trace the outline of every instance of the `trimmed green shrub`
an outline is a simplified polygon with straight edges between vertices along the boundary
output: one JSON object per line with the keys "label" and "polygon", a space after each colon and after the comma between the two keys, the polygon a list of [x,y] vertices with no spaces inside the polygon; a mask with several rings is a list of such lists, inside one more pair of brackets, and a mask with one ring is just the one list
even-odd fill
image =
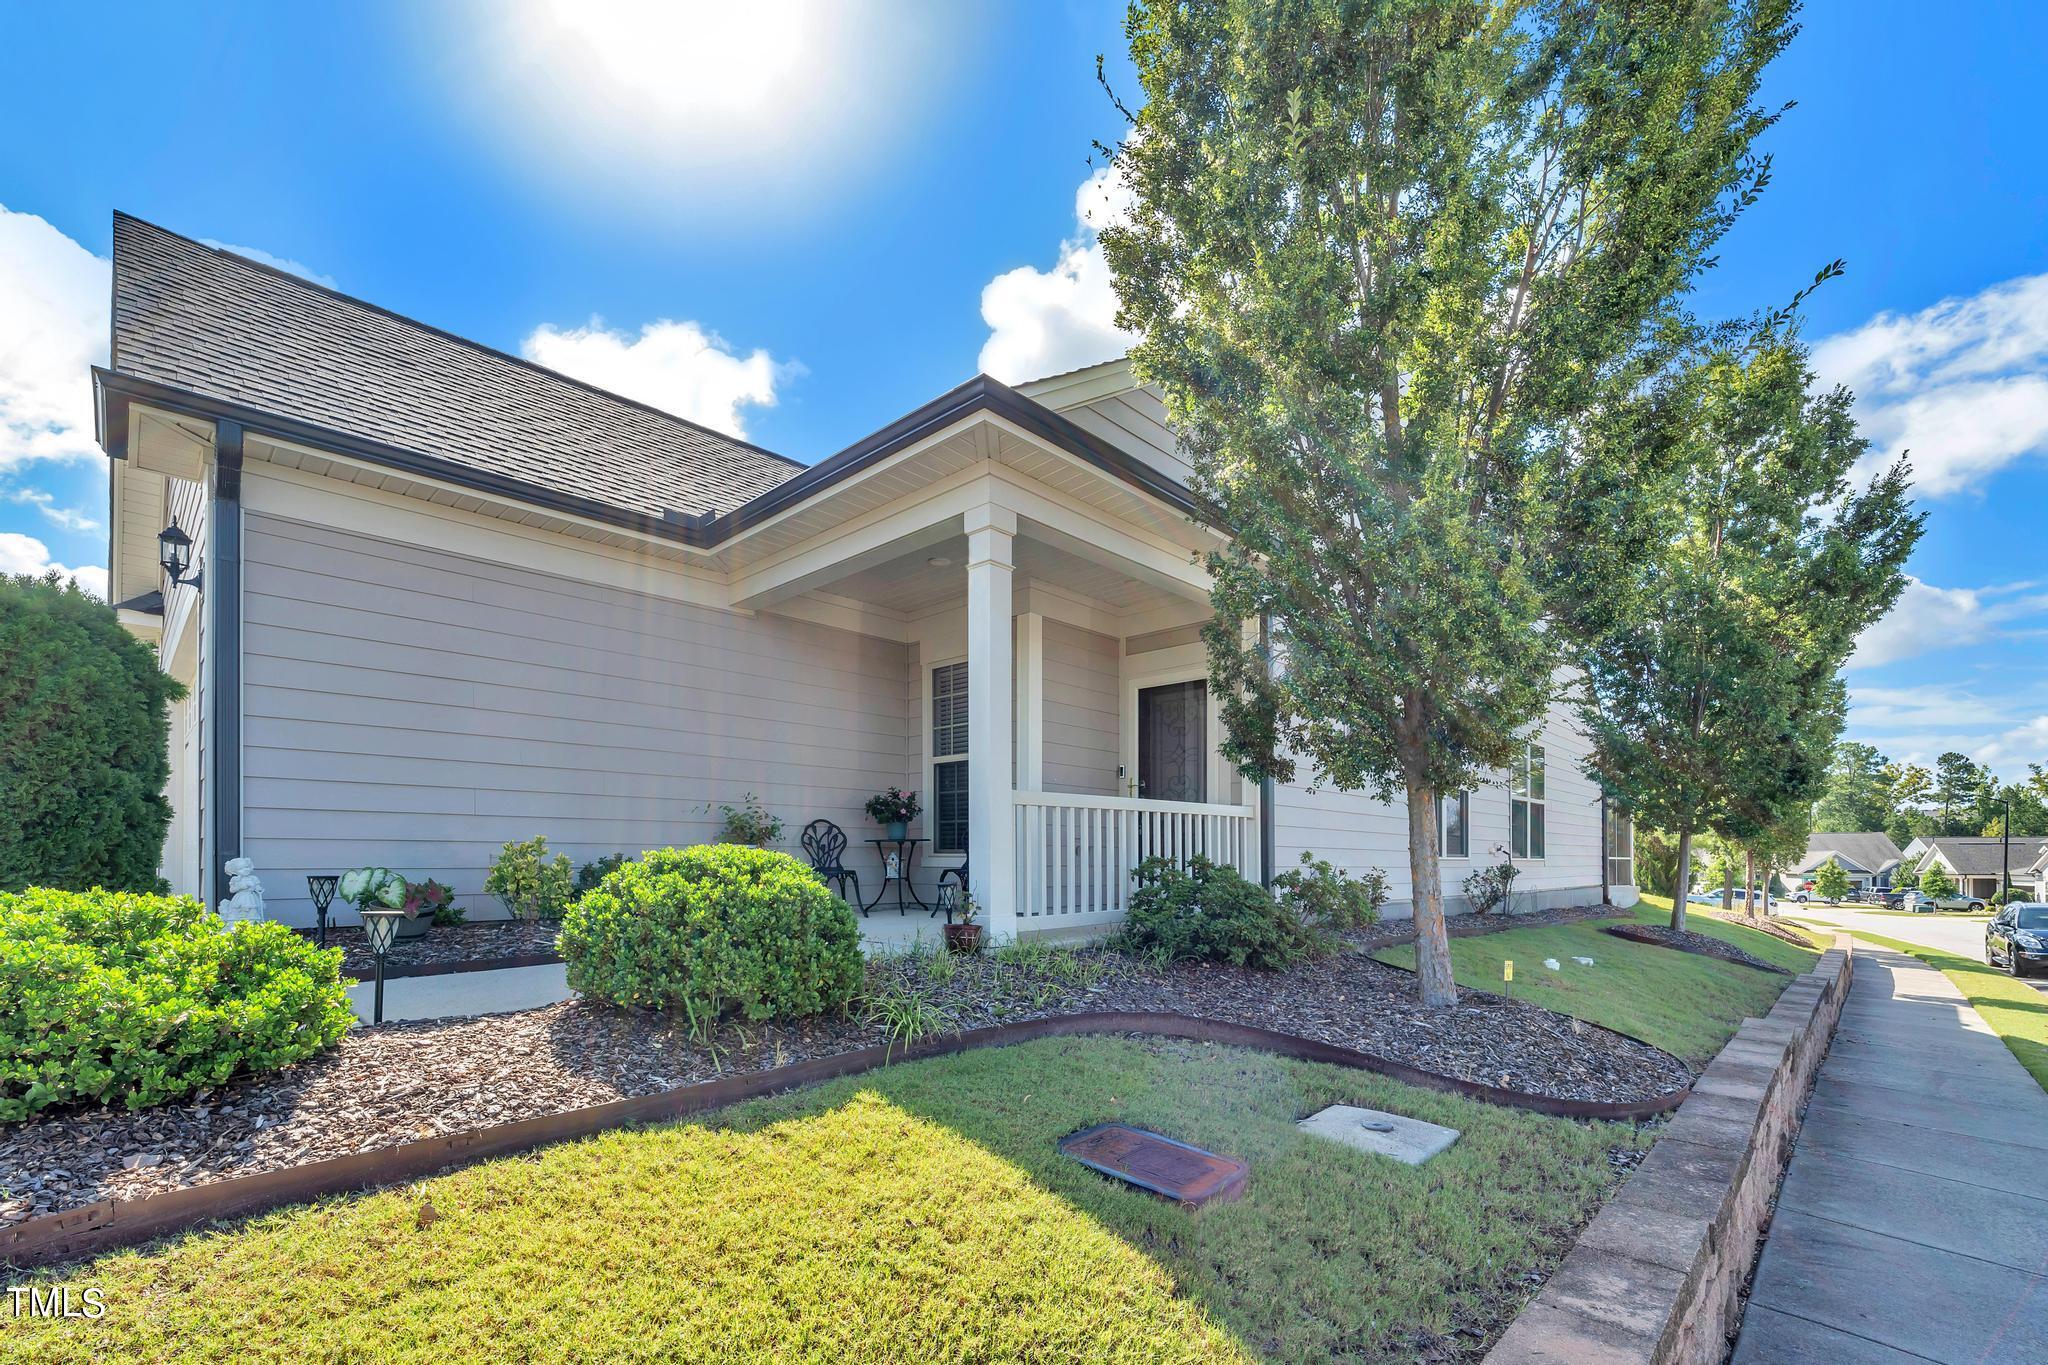
{"label": "trimmed green shrub", "polygon": [[801,861],[782,853],[732,844],[654,850],[616,869],[568,909],[558,941],[571,987],[595,999],[619,1005],[678,1012],[701,1037],[717,1019],[730,1013],[753,1021],[810,1016],[847,1006],[863,984],[864,965],[855,913],[822,885]]}
{"label": "trimmed green shrub", "polygon": [[567,855],[557,854],[550,861],[545,836],[537,836],[530,840],[506,842],[483,883],[486,892],[497,897],[506,910],[517,919],[560,919],[576,894],[575,875]]}
{"label": "trimmed green shrub", "polygon": [[335,1043],[354,1022],[339,975],[341,949],[321,950],[281,923],[248,923],[232,929],[189,897],[33,888],[0,895],[0,1121],[17,1121],[55,1104],[96,1103],[139,1109],[222,1084],[241,1074],[271,1071],[314,1055]]}
{"label": "trimmed green shrub", "polygon": [[1272,879],[1284,902],[1290,905],[1305,924],[1339,933],[1360,931],[1377,924],[1389,895],[1386,871],[1375,867],[1354,878],[1332,864],[1303,851],[1299,866]]}
{"label": "trimmed green shrub", "polygon": [[83,890],[97,885],[145,892],[159,889],[158,868],[172,808],[163,793],[169,774],[168,705],[185,690],[160,670],[155,651],[124,630],[110,606],[52,577],[0,576],[0,891],[42,886]]}
{"label": "trimmed green shrub", "polygon": [[1207,960],[1268,969],[1283,968],[1321,951],[1321,937],[1303,921],[1293,904],[1277,900],[1233,869],[1197,855],[1185,868],[1163,859],[1151,858],[1140,865],[1124,925],[1113,938],[1113,946],[1125,952],[1162,961]]}
{"label": "trimmed green shrub", "polygon": [[622,851],[601,856],[578,867],[573,888],[578,897],[595,888],[603,879],[626,861],[626,856]]}

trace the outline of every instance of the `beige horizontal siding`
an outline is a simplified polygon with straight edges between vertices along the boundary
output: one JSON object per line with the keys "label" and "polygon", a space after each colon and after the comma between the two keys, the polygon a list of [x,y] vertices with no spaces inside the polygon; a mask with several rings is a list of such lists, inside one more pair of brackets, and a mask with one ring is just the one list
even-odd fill
{"label": "beige horizontal siding", "polygon": [[1048,791],[1107,796],[1118,794],[1116,772],[1119,749],[1120,709],[1120,641],[1058,621],[1046,620],[1044,628],[1043,749],[1045,786]]}
{"label": "beige horizontal siding", "polygon": [[274,917],[308,923],[303,876],[371,862],[448,882],[470,908],[488,911],[481,882],[502,843],[541,834],[573,860],[708,839],[719,824],[714,808],[752,792],[787,823],[784,845],[794,851],[803,824],[820,816],[838,821],[856,842],[848,861],[872,877],[862,802],[879,787],[914,784],[918,727],[916,678],[906,645],[771,615],[744,616],[254,513],[245,534],[245,850],[257,863]]}

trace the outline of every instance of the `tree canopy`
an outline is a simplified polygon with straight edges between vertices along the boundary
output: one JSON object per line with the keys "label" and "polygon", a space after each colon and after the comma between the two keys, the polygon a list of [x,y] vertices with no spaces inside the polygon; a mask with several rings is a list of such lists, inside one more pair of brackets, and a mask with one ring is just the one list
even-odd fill
{"label": "tree canopy", "polygon": [[[1619,439],[1593,439],[1603,405],[1664,369],[1688,330],[1680,301],[1721,237],[1768,176],[1750,146],[1775,117],[1755,101],[1760,72],[1792,35],[1787,2],[1619,6],[1552,0],[1493,6],[1402,0],[1359,6],[1321,0],[1283,6],[1219,0],[1188,5],[1134,3],[1126,24],[1144,100],[1114,157],[1135,201],[1128,222],[1102,231],[1139,377],[1158,384],[1206,494],[1235,538],[1210,560],[1217,614],[1206,638],[1231,759],[1250,775],[1291,781],[1300,765],[1331,786],[1406,796],[1420,992],[1433,1005],[1454,1001],[1435,847],[1436,798],[1510,766],[1552,697],[1561,647],[1544,623],[1566,506],[1627,500],[1631,474]],[[1627,552],[1616,528],[1594,521],[1570,542],[1575,573],[1595,573]],[[1249,622],[1269,622],[1271,651],[1253,645]]]}
{"label": "tree canopy", "polygon": [[0,891],[36,885],[65,889],[154,890],[171,807],[162,793],[169,775],[168,706],[184,689],[160,670],[155,651],[124,630],[109,605],[54,577],[0,577]]}
{"label": "tree canopy", "polygon": [[[1738,344],[1717,343],[1643,399],[1656,455],[1638,466],[1636,497],[1649,529],[1630,558],[1599,576],[1570,616],[1586,681],[1580,713],[1593,740],[1593,765],[1610,792],[1639,819],[1674,834],[1685,866],[1694,835],[1709,829],[1773,864],[1795,840],[1801,845],[1845,715],[1845,689],[1838,672],[1861,630],[1888,610],[1904,587],[1902,566],[1920,533],[1922,517],[1911,509],[1903,459],[1857,490],[1849,476],[1866,447],[1853,422],[1848,391],[1816,392],[1805,349],[1781,315]],[[1671,922],[1682,929],[1686,904],[1675,899]]]}

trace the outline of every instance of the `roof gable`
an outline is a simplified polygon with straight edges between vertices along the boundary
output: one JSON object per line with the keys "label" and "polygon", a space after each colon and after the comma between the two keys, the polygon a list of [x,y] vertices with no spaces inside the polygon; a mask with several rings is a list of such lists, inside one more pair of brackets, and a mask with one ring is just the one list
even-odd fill
{"label": "roof gable", "polygon": [[489,475],[513,479],[657,516],[672,510],[692,516],[732,509],[800,473],[801,463],[227,252],[207,247],[133,217],[115,215],[112,368],[117,372],[424,454]]}
{"label": "roof gable", "polygon": [[1832,856],[1847,870],[1871,873],[1880,872],[1898,862],[1902,855],[1893,840],[1884,832],[1820,832],[1810,834],[1805,858],[1795,871],[1809,871],[1819,866]]}

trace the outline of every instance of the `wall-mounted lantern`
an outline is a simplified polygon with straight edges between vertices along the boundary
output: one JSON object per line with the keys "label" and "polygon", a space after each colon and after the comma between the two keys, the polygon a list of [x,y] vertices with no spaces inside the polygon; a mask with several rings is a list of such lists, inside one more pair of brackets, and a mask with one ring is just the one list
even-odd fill
{"label": "wall-mounted lantern", "polygon": [[171,524],[159,533],[160,565],[172,585],[188,583],[196,589],[200,587],[203,573],[191,570],[192,538],[179,527],[177,520],[173,517]]}

